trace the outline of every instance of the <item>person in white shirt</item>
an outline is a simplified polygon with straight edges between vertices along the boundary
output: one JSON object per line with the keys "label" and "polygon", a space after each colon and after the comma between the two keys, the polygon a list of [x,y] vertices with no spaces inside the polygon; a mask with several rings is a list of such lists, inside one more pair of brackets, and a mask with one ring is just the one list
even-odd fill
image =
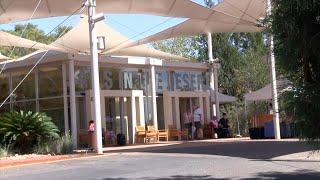
{"label": "person in white shirt", "polygon": [[192,139],[192,121],[193,117],[192,113],[190,109],[187,109],[187,111],[183,113],[183,120],[185,128],[188,129],[188,138],[189,140]]}
{"label": "person in white shirt", "polygon": [[196,139],[200,138],[198,136],[198,132],[201,126],[201,118],[203,113],[201,108],[199,106],[195,105],[194,107],[194,111],[193,115],[195,128],[196,128],[195,133],[195,139]]}

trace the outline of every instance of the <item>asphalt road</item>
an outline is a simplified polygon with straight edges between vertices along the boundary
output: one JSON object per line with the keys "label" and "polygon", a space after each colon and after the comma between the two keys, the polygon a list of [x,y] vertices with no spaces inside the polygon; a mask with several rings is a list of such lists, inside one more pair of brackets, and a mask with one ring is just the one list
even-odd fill
{"label": "asphalt road", "polygon": [[303,158],[298,160],[276,158],[290,154],[310,150],[310,148],[298,142],[247,141],[245,142],[195,142],[163,147],[155,147],[117,152],[112,152],[102,156],[38,165],[32,165],[23,167],[0,170],[0,179],[26,180],[75,179],[160,179],[262,179],[320,179],[320,161],[303,160]]}

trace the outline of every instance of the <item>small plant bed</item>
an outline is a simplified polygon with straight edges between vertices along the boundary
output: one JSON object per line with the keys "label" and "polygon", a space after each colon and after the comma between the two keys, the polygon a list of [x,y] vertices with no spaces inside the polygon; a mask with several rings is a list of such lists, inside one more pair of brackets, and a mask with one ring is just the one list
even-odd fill
{"label": "small plant bed", "polygon": [[33,112],[15,111],[5,113],[0,116],[0,167],[14,166],[16,165],[60,160],[83,156],[83,154],[73,154],[73,144],[72,139],[69,134],[61,134],[59,129],[53,122],[51,118],[44,113],[38,112]]}
{"label": "small plant bed", "polygon": [[19,155],[17,154],[13,156],[4,157],[0,158],[0,169],[3,168],[7,168],[11,167],[28,165],[32,164],[43,163],[47,163],[59,161],[75,159],[82,157],[89,157],[97,155],[93,153],[85,153],[87,154],[82,153],[81,154],[77,154],[59,155],[49,154],[45,155],[39,154],[29,154]]}

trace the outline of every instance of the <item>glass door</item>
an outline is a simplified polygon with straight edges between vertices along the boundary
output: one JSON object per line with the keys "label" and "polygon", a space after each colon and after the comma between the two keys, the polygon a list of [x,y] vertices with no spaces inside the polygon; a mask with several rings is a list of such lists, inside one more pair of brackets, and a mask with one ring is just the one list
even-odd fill
{"label": "glass door", "polygon": [[104,146],[108,147],[112,146],[117,145],[117,135],[122,133],[123,135],[124,133],[127,138],[127,112],[126,108],[124,108],[126,102],[126,98],[120,97],[106,97],[105,100],[105,122],[103,125],[103,138]]}

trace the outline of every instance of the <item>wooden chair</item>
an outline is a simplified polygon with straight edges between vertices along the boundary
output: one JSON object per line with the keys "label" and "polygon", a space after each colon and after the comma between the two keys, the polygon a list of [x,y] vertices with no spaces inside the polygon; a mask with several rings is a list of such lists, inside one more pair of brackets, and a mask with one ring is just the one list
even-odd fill
{"label": "wooden chair", "polygon": [[169,125],[168,127],[169,127],[168,133],[169,139],[178,138],[179,141],[181,138],[182,132],[179,130],[173,125]]}
{"label": "wooden chair", "polygon": [[168,132],[169,131],[164,129],[162,130],[158,130],[157,140],[158,140],[159,142],[160,138],[165,138],[167,142],[168,140],[168,136],[169,138]]}
{"label": "wooden chair", "polygon": [[146,140],[149,140],[153,138],[153,139],[158,140],[158,130],[153,126],[147,126],[146,137],[145,135]]}
{"label": "wooden chair", "polygon": [[146,133],[145,126],[137,126],[135,127],[136,133],[136,138],[135,136],[137,143],[140,137],[141,139],[142,137],[144,143],[146,139],[145,140],[146,136]]}

